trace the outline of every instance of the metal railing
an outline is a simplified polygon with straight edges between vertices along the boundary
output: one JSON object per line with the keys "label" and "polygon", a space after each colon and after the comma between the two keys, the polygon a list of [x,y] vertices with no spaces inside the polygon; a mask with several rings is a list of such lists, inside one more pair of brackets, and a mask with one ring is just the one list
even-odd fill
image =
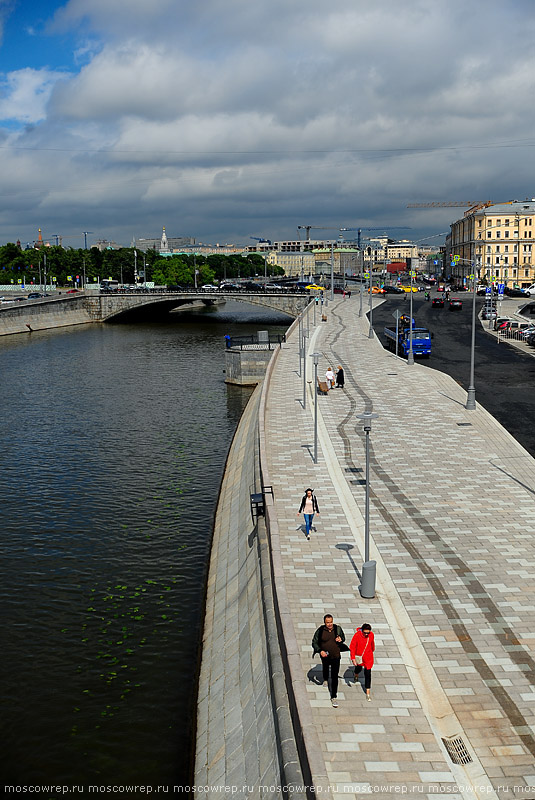
{"label": "metal railing", "polygon": [[238,336],[225,336],[227,348],[231,349],[250,350],[273,350],[281,346],[286,340],[286,334],[276,334],[270,333],[267,339],[259,339],[258,335]]}

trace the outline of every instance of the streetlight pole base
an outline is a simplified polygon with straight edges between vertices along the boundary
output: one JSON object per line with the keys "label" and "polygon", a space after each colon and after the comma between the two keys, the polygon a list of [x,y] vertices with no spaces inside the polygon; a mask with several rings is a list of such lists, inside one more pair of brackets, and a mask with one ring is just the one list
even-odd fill
{"label": "streetlight pole base", "polygon": [[467,394],[467,399],[465,407],[468,410],[476,410],[475,391],[475,387],[469,387]]}
{"label": "streetlight pole base", "polygon": [[375,597],[376,571],[376,560],[370,560],[363,563],[362,572],[361,584],[359,587],[359,592],[363,598],[370,599]]}
{"label": "streetlight pole base", "polygon": [[372,325],[371,327],[370,325],[368,337],[369,339],[373,339],[374,337],[374,333]]}
{"label": "streetlight pole base", "polygon": [[414,360],[414,356],[412,351],[410,351],[407,358],[407,364],[410,365],[414,365],[415,361]]}

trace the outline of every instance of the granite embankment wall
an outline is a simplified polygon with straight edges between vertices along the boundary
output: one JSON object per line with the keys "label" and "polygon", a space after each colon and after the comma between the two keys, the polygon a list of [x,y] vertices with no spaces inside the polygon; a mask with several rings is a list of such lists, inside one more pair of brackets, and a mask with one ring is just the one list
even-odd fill
{"label": "granite embankment wall", "polygon": [[68,296],[61,296],[41,302],[35,300],[2,307],[0,311],[0,335],[5,335],[30,332],[93,322],[94,318],[89,307],[82,302],[82,298]]}
{"label": "granite embankment wall", "polygon": [[199,682],[196,753],[194,781],[197,786],[236,787],[237,796],[265,797],[267,792],[259,787],[280,787],[269,791],[270,797],[302,797],[302,791],[293,789],[286,793],[280,788],[289,785],[297,787],[304,783],[298,759],[290,711],[291,703],[286,690],[285,668],[279,644],[272,590],[272,570],[264,520],[252,521],[250,506],[250,493],[260,492],[258,418],[261,389],[260,385],[253,394],[242,417],[230,450],[218,500],[208,579],[201,668]]}

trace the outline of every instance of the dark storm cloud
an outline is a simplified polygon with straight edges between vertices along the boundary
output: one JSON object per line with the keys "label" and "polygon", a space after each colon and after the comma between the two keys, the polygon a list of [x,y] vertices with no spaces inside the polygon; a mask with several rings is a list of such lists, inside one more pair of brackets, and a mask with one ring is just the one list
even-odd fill
{"label": "dark storm cloud", "polygon": [[409,225],[419,234],[443,230],[458,212],[408,212],[407,201],[434,199],[504,199],[533,193],[535,36],[532,0],[512,3],[411,0],[402,4],[393,0],[375,3],[280,0],[260,4],[236,0],[177,3],[173,0],[71,0],[55,17],[51,28],[71,33],[76,46],[84,51],[84,36],[92,43],[86,65],[71,75],[27,73],[23,89],[3,97],[3,115],[39,122],[30,132],[12,132],[0,153],[0,164],[13,197],[27,197],[27,220],[8,210],[0,213],[1,229],[16,232],[22,224],[36,226],[44,213],[58,225],[82,225],[125,242],[165,226],[172,233],[226,241],[248,234],[295,237],[296,224],[371,225]]}

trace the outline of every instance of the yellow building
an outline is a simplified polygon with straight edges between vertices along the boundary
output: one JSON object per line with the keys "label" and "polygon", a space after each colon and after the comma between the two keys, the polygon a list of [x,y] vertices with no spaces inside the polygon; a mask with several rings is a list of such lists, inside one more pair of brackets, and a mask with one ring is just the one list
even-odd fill
{"label": "yellow building", "polygon": [[535,282],[535,199],[523,201],[514,201],[497,204],[487,204],[469,209],[462,218],[451,224],[451,232],[446,241],[447,263],[451,263],[455,255],[459,257],[457,265],[450,267],[452,277],[461,281],[464,277],[472,272],[475,264],[478,277],[512,286],[527,287]]}
{"label": "yellow building", "polygon": [[284,269],[285,275],[289,277],[302,277],[304,278],[315,271],[315,260],[313,252],[303,252],[271,251],[266,255],[267,263],[271,265],[276,265]]}

